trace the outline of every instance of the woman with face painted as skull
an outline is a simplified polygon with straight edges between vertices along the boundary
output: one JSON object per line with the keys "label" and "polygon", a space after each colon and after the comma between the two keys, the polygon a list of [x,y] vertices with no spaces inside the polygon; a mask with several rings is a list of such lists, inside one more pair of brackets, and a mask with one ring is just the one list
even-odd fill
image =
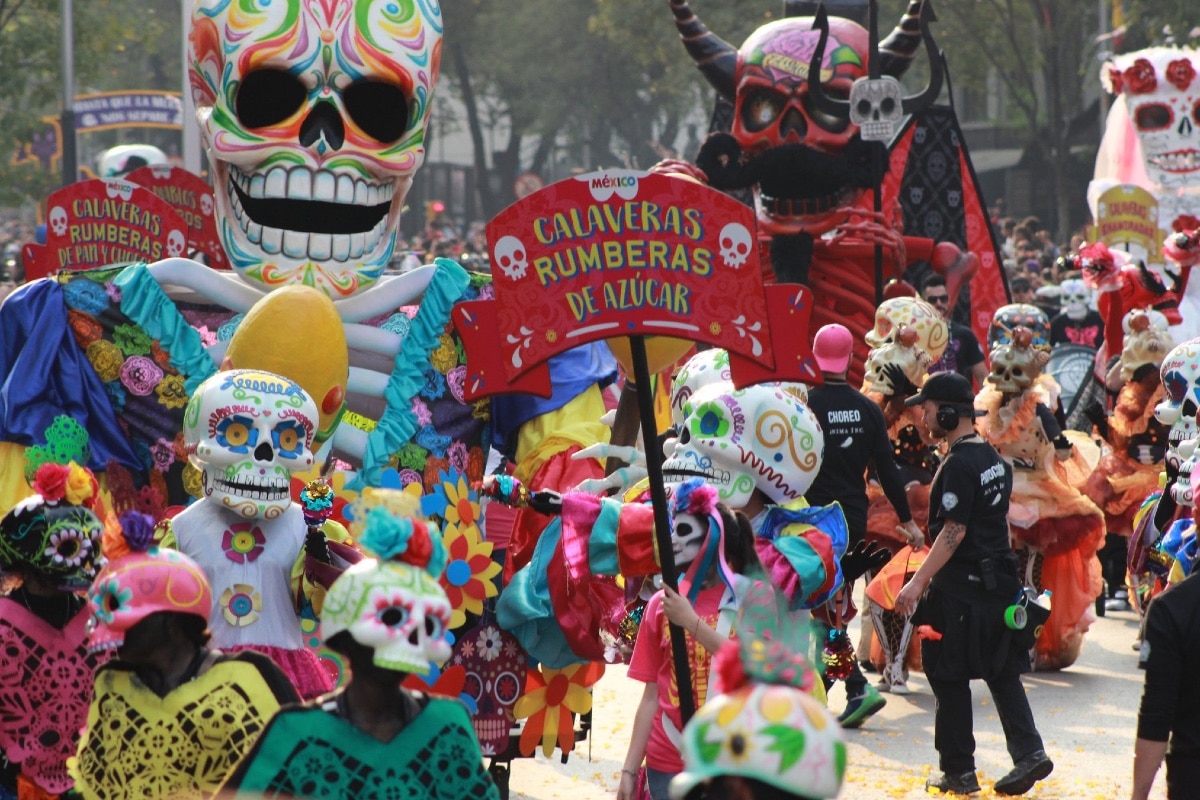
{"label": "woman with face painted as skull", "polygon": [[90,471],[72,462],[68,465],[47,462],[39,467],[31,483],[37,494],[16,505],[0,522],[0,584],[17,584],[6,596],[0,596],[0,720],[0,798],[50,798],[72,789],[73,783],[66,769],[67,758],[73,754],[86,719],[94,672],[107,658],[106,654],[90,652],[86,646],[87,606],[79,592],[90,585],[99,559],[101,523],[94,510],[99,499],[97,482]]}
{"label": "woman with face painted as skull", "polygon": [[717,490],[697,477],[678,486],[671,497],[672,541],[675,566],[682,574],[677,592],[665,587],[653,596],[646,607],[627,675],[646,684],[635,718],[618,791],[618,800],[631,800],[636,796],[638,771],[645,760],[648,787],[652,800],[667,800],[670,779],[684,767],[677,747],[673,744],[681,727],[676,680],[671,654],[667,620],[685,630],[696,705],[705,701],[711,656],[731,637],[739,585],[747,574],[761,569],[754,547],[754,536],[747,518],[718,502]]}
{"label": "woman with face painted as skull", "polygon": [[432,663],[443,663],[452,653],[446,635],[452,608],[438,581],[447,559],[437,528],[418,518],[419,503],[401,491],[367,489],[356,504],[352,532],[376,558],[363,560],[342,574],[331,586],[325,599],[322,633],[327,645],[348,657],[353,676],[343,689],[310,703],[280,711],[217,795],[223,797],[404,797],[413,800],[489,800],[500,795],[483,765],[480,748],[467,710],[458,700],[432,697],[403,688],[401,684],[410,673],[427,674]]}

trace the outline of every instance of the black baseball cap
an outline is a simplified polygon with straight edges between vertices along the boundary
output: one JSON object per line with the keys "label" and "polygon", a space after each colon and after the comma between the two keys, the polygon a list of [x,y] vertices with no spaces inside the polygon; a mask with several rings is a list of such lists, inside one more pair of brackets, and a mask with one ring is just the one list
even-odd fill
{"label": "black baseball cap", "polygon": [[928,400],[943,404],[970,407],[974,405],[974,393],[970,381],[956,372],[940,372],[929,377],[919,392],[906,400],[905,406],[916,406]]}

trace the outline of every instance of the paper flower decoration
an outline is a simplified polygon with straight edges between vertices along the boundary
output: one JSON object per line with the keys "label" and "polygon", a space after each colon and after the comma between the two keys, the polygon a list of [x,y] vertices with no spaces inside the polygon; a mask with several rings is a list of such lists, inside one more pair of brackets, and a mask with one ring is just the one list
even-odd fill
{"label": "paper flower decoration", "polygon": [[224,532],[221,545],[226,557],[231,561],[241,564],[255,561],[262,553],[266,544],[264,535],[259,527],[250,522],[239,522],[231,525]]}
{"label": "paper flower decoration", "polygon": [[[359,493],[349,489],[345,485],[348,476],[340,470],[335,470],[327,479],[333,491],[332,519],[346,526],[350,521],[348,506],[358,499]],[[300,493],[311,481],[321,477],[320,473],[321,465],[318,465],[306,472],[293,474],[290,485],[293,500],[300,503]]]}
{"label": "paper flower decoration", "polygon": [[422,512],[428,516],[437,516],[444,520],[447,527],[454,526],[464,530],[478,527],[481,515],[478,494],[470,488],[465,476],[453,467],[449,472],[439,471],[439,483],[434,486],[431,493],[422,498]]}
{"label": "paper flower decoration", "polygon": [[528,671],[525,694],[517,700],[514,710],[515,718],[527,720],[519,741],[519,749],[523,756],[531,756],[540,740],[544,756],[550,757],[556,744],[563,753],[568,753],[573,749],[575,741],[572,715],[588,713],[592,707],[592,697],[590,689],[604,673],[604,663],[588,662],[570,666],[561,670],[549,669]]}
{"label": "paper flower decoration", "polygon": [[241,627],[247,626],[253,623],[258,619],[263,607],[262,597],[252,586],[244,584],[236,584],[225,589],[219,600],[219,605],[223,616],[230,625]]}
{"label": "paper flower decoration", "polygon": [[485,600],[499,594],[494,580],[501,570],[501,565],[492,558],[493,544],[482,540],[478,527],[459,528],[448,523],[443,539],[448,558],[445,570],[440,580],[453,609],[450,628],[455,629],[464,624],[467,612],[481,615]]}

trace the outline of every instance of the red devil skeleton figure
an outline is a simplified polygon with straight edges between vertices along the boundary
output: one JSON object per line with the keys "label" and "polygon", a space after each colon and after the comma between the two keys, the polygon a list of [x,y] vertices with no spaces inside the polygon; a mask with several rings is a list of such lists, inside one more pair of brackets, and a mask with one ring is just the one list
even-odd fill
{"label": "red devil skeleton figure", "polygon": [[[657,165],[657,171],[680,172],[724,190],[752,189],[757,211],[759,243],[777,281],[806,283],[814,288],[817,300],[812,326],[838,321],[853,329],[859,342],[873,324],[876,290],[873,265],[876,243],[884,250],[885,279],[899,276],[911,260],[925,259],[946,276],[951,298],[978,267],[978,259],[952,244],[901,235],[897,209],[872,210],[872,192],[879,183],[882,143],[863,141],[858,124],[887,124],[894,132],[903,117],[935,99],[941,87],[941,60],[927,28],[933,12],[924,2],[911,2],[900,24],[872,56],[868,30],[848,18],[828,18],[822,9],[813,17],[787,17],[759,27],[738,50],[704,27],[685,0],[669,0],[683,43],[705,77],[734,110],[731,132],[710,134],[693,165],[671,160]],[[898,81],[923,40],[936,77],[918,97],[902,97]],[[871,57],[879,58],[879,80],[866,80]],[[851,369],[857,379],[862,376],[862,352]]]}

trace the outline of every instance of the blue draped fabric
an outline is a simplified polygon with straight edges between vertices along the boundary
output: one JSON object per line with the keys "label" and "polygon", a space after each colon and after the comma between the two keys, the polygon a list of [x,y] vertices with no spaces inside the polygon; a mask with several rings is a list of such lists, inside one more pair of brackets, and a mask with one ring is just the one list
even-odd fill
{"label": "blue draped fabric", "polygon": [[52,279],[41,279],[20,287],[0,307],[0,375],[5,376],[0,392],[0,440],[28,446],[45,444],[44,433],[57,415],[67,415],[90,433],[91,460],[88,465],[92,470],[104,470],[111,459],[137,474],[144,473],[144,466],[125,437],[114,413],[104,385],[77,344],[69,326],[62,286]]}

